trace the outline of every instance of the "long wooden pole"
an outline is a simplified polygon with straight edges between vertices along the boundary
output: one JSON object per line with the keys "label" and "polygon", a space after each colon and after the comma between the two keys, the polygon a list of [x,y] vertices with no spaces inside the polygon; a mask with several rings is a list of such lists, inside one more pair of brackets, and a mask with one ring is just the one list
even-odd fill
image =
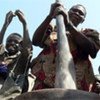
{"label": "long wooden pole", "polygon": [[[57,15],[56,18],[57,30],[58,46],[57,62],[56,74],[55,83],[55,87],[57,88],[72,89],[76,89],[76,81],[75,68],[72,56],[70,52],[68,41],[66,34],[64,22],[63,17],[62,15]],[[60,2],[61,4],[61,1],[60,0],[56,0],[56,2]]]}

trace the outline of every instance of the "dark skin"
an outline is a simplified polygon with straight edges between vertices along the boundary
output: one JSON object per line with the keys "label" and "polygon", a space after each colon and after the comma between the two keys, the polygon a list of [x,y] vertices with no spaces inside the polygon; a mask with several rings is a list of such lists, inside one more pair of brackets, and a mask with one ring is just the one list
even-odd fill
{"label": "dark skin", "polygon": [[16,10],[15,14],[17,15],[19,19],[23,26],[23,47],[24,49],[27,45],[27,47],[31,47],[32,46],[31,41],[29,37],[28,29],[27,28],[27,24],[25,20],[24,15],[20,10]]}
{"label": "dark skin", "polygon": [[[21,54],[24,58],[23,59],[29,55],[28,52],[30,52],[32,49],[32,45],[31,41],[29,37],[28,28],[27,30],[27,25],[24,15],[20,10],[16,10],[14,14],[12,11],[11,11],[7,13],[4,24],[1,31],[0,36],[0,44],[4,43],[3,42],[3,40],[5,32],[10,24],[13,18],[13,17],[17,16],[20,22],[22,23],[23,27],[23,41],[18,41],[20,40],[15,37],[17,36],[13,36],[9,38],[9,46],[6,46],[6,50],[7,48],[7,47],[12,49],[12,51],[10,52],[8,51],[9,56],[14,55],[19,51],[17,49],[16,51],[15,45],[20,45],[21,47],[20,52],[21,50]],[[21,71],[17,66],[16,71],[17,75],[18,73],[21,74],[19,73],[24,73],[25,69],[24,71],[25,68],[22,68]],[[25,67],[25,66],[26,65],[22,66]]]}
{"label": "dark skin", "polygon": [[[5,21],[0,33],[0,44],[4,44],[3,43],[4,35],[7,28],[11,22],[14,16],[15,16],[13,12],[11,11],[9,11],[6,15]],[[8,64],[4,61],[3,56],[2,54],[2,57],[0,59],[0,64],[6,64],[6,65]],[[2,83],[2,85],[5,79],[4,78],[0,76],[0,80]],[[2,49],[2,45],[1,45],[0,50]],[[0,56],[1,56],[1,55],[0,54]]]}
{"label": "dark skin", "polygon": [[[1,30],[1,32],[0,32],[0,44],[3,44],[4,35],[5,35],[5,33],[10,23],[11,23],[12,20],[15,15],[12,11],[10,11],[6,15],[5,21],[4,24]],[[2,57],[0,58],[0,62],[1,64],[3,63],[3,64],[7,64],[4,62],[4,58]],[[0,50],[2,49],[2,45],[1,45]],[[3,50],[4,51],[4,50]],[[2,56],[3,56],[3,55]]]}
{"label": "dark skin", "polygon": [[[18,17],[20,22],[22,23],[23,27],[23,47],[32,45],[30,43],[30,39],[28,33],[27,25],[25,20],[24,15],[20,10],[16,10],[15,14],[11,11],[7,13],[4,24],[0,33],[0,45],[3,41],[3,40],[5,32],[7,29],[13,18],[13,17],[17,16]],[[15,40],[16,40],[16,39],[15,38]]]}
{"label": "dark skin", "polygon": [[[28,58],[28,55],[30,58],[29,53],[30,52],[32,51],[32,45],[31,41],[29,37],[28,29],[27,28],[27,24],[25,20],[24,15],[20,10],[16,10],[15,14],[17,15],[19,19],[23,26],[23,40],[21,44],[22,45],[21,54],[22,55],[19,60],[21,63],[21,65],[23,61],[23,65],[21,67],[23,68],[20,68],[16,67],[15,72],[17,75],[19,73],[20,74],[24,73],[26,64],[25,62],[28,62],[26,60],[29,60],[31,58],[27,59],[25,58]],[[23,60],[24,58],[25,60]],[[22,58],[23,58],[23,59],[22,60]],[[20,65],[20,64],[19,63],[19,65]]]}
{"label": "dark skin", "polygon": [[84,58],[87,59],[89,55],[93,58],[95,58],[97,53],[100,48],[100,47],[99,47],[89,38],[81,32],[78,30],[77,26],[82,23],[83,23],[83,22],[85,19],[86,14],[85,9],[84,7],[80,6],[75,7],[74,10],[72,7],[71,11],[69,10],[70,11],[66,11],[66,9],[60,4],[58,4],[54,3],[52,7],[51,5],[51,10],[49,11],[51,11],[44,21],[43,22],[37,29],[34,34],[32,42],[34,44],[32,45],[38,46],[42,47],[40,46],[44,43],[42,41],[41,43],[43,36],[44,36],[46,31],[48,27],[47,27],[50,23],[53,18],[55,18],[55,16],[60,14],[64,17],[64,21],[66,29],[66,32],[67,30],[70,34],[74,42],[77,47],[78,50],[83,52],[82,53],[83,55],[84,53],[86,57]]}
{"label": "dark skin", "polygon": [[[19,37],[16,35],[11,34],[10,37],[7,38],[6,43],[6,49],[9,55],[13,55],[17,53],[19,50],[20,52],[20,47],[21,47],[20,43],[22,39],[22,37]],[[20,38],[21,38],[21,39],[20,40]]]}
{"label": "dark skin", "polygon": [[[69,11],[68,13],[65,13],[64,8],[60,7],[62,8],[58,8],[59,10],[58,14],[59,13],[62,14],[64,17],[65,27],[67,28],[71,35],[74,41],[77,46],[78,47],[79,47],[81,51],[82,51],[84,55],[86,54],[88,58],[88,54],[89,55],[93,58],[95,58],[97,54],[97,51],[98,53],[100,47],[96,46],[94,42],[89,38],[85,35],[80,32],[77,28],[78,25],[83,22],[85,18],[85,14],[84,9],[83,10],[80,6],[76,8],[71,9],[73,10],[73,12]],[[97,91],[96,93],[100,92],[100,81],[94,77],[94,78],[96,82],[97,83],[99,84],[96,84]]]}
{"label": "dark skin", "polygon": [[62,14],[64,17],[65,24],[66,28],[68,23],[70,27],[68,30],[71,34],[74,40],[78,47],[80,47],[82,51],[86,53],[88,56],[88,54],[93,58],[95,58],[97,53],[99,49],[100,48],[95,49],[95,44],[93,44],[93,42],[78,30],[77,27],[80,23],[82,23],[85,18],[84,12],[85,14],[84,9],[81,8],[83,7],[79,7],[76,9],[74,10],[73,8],[73,12],[70,11],[68,12],[69,14],[70,17],[71,15],[71,19],[69,16],[69,19],[68,20],[68,16],[67,12],[66,14],[64,8],[60,8],[62,7],[58,8],[61,10],[59,11],[61,15]]}
{"label": "dark skin", "polygon": [[9,11],[6,15],[5,21],[0,33],[0,44],[2,44],[5,32],[7,28],[11,22],[13,18],[15,15],[12,11]]}
{"label": "dark skin", "polygon": [[[43,22],[37,29],[34,34],[33,39],[32,38],[33,45],[40,46],[42,42],[41,41],[47,29],[47,27],[53,18],[55,18],[55,15],[62,14],[64,18],[65,26],[66,28],[68,24],[70,24],[70,28],[66,31],[69,31],[71,34],[75,42],[83,51],[84,52],[88,55],[88,54],[93,58],[95,58],[99,48],[96,49],[94,48],[95,44],[93,44],[93,42],[83,34],[77,29],[77,26],[84,21],[85,16],[84,13],[84,9],[81,8],[83,7],[78,7],[77,11],[76,12],[75,11],[73,15],[72,13],[66,11],[66,10],[62,5],[58,3],[54,3],[51,7],[51,10],[49,14]],[[69,16],[73,16],[74,18],[75,19],[71,18],[71,20]]]}
{"label": "dark skin", "polygon": [[43,22],[37,29],[34,34],[32,41],[33,45],[38,46],[40,46],[42,42],[41,42],[43,38],[44,34],[48,27],[46,27],[50,25],[49,24],[54,17],[55,15],[55,11],[56,7],[60,6],[60,4],[58,3],[54,4],[51,5],[51,9],[49,14]]}
{"label": "dark skin", "polygon": [[[27,74],[27,70],[28,72],[30,60],[32,56],[32,45],[29,35],[27,25],[27,23],[25,19],[24,15],[20,10],[16,10],[14,13],[11,11],[8,13],[7,13],[6,17],[5,22],[1,31],[0,36],[0,40],[1,48],[0,48],[1,50],[3,46],[4,48],[3,41],[4,36],[6,29],[7,31],[7,28],[10,24],[13,18],[14,17],[16,16],[22,24],[23,28],[23,37],[19,36],[21,35],[17,33],[13,33],[8,36],[6,42],[6,47],[7,53],[5,50],[3,54],[0,52],[3,55],[0,55],[1,58],[4,58],[2,59],[0,59],[1,62],[0,63],[6,64],[7,65],[6,69],[7,67],[7,75],[5,79],[7,78],[7,79],[6,83],[8,80],[8,74],[12,76],[13,74],[12,80],[13,78],[13,82],[14,80],[17,86],[17,83],[16,81],[20,80],[17,78],[20,76],[22,76],[26,75],[25,77],[23,77],[23,79],[19,82],[23,82],[23,87],[22,92],[26,92],[28,87],[29,86],[24,84],[27,84],[27,80],[26,80]],[[3,85],[4,79],[1,77],[4,75],[0,76],[0,81],[3,83],[0,85]],[[12,94],[17,92],[18,94],[19,90],[11,90]],[[9,88],[11,88],[10,86]],[[9,89],[8,90],[9,92]]]}

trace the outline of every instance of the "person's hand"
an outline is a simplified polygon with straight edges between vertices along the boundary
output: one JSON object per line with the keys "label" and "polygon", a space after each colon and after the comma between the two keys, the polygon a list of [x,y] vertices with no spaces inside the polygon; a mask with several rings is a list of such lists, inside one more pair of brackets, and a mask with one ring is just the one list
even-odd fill
{"label": "person's hand", "polygon": [[53,18],[55,18],[55,11],[57,7],[61,6],[61,4],[59,3],[54,3],[51,5],[51,9],[49,15],[50,16]]}
{"label": "person's hand", "polygon": [[20,10],[16,10],[15,13],[18,17],[20,21],[24,24],[26,24],[25,17],[24,19],[24,15]]}
{"label": "person's hand", "polygon": [[8,26],[11,22],[13,18],[15,15],[12,11],[9,11],[6,15],[5,21],[5,25],[7,25]]}
{"label": "person's hand", "polygon": [[64,18],[64,22],[66,22],[66,24],[69,23],[69,16],[67,10],[62,6],[60,6],[56,8],[55,12],[55,16],[60,15],[62,15]]}

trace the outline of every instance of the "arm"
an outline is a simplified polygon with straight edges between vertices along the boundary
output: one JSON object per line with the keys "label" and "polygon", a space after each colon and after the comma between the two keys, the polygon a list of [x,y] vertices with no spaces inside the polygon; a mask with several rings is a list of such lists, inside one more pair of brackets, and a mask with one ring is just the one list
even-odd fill
{"label": "arm", "polygon": [[[73,26],[71,22],[70,24],[68,24],[65,26],[69,29],[68,30],[71,34],[74,40],[78,47],[80,47],[82,51],[86,53],[87,54],[88,54],[93,58],[95,58],[98,51],[100,47],[98,47],[93,38],[91,38],[86,35],[84,35],[86,34],[79,31],[78,30],[74,25]],[[93,30],[91,31],[91,30],[86,33],[91,35],[96,33],[97,34],[99,33]]]}
{"label": "arm", "polygon": [[[58,14],[62,14],[64,18],[65,28],[66,26],[66,31],[70,31],[69,32],[72,36],[73,39],[76,44],[82,51],[88,55],[89,55],[93,58],[95,58],[98,51],[100,47],[100,43],[99,43],[99,47],[98,47],[96,42],[95,42],[93,38],[90,38],[94,36],[91,34],[97,34],[99,33],[93,30],[89,30],[87,33],[93,36],[90,37],[86,35],[84,34],[86,33],[81,32],[76,28],[78,27],[75,27],[69,19],[69,17],[68,13],[67,13],[65,8],[63,6],[59,6],[61,7],[58,7],[57,12]],[[98,38],[99,38],[99,36],[95,37]],[[97,40],[99,41],[99,39]]]}
{"label": "arm", "polygon": [[21,54],[17,63],[17,66],[19,67],[16,67],[15,74],[26,74],[27,70],[28,71],[30,60],[32,56],[32,45],[29,35],[27,27],[26,19],[25,21],[24,15],[20,10],[16,10],[15,14],[17,15],[19,19],[23,26],[23,38],[21,46],[22,46],[21,50]]}
{"label": "arm", "polygon": [[[59,3],[55,3],[51,5],[51,9],[49,14],[39,27],[37,29],[34,34],[32,41],[33,45],[37,46],[41,46],[42,40],[44,37],[46,31],[52,19],[54,18],[56,6],[57,7],[61,5]],[[46,37],[47,37],[47,36],[46,35]]]}
{"label": "arm", "polygon": [[17,15],[19,19],[23,26],[23,39],[22,44],[23,48],[32,48],[32,44],[29,36],[27,25],[26,21],[24,17],[24,15],[20,10],[16,10],[15,14]]}
{"label": "arm", "polygon": [[6,15],[5,21],[0,33],[0,44],[2,44],[5,32],[7,28],[11,22],[13,17],[15,16],[12,11],[9,11]]}
{"label": "arm", "polygon": [[47,27],[50,23],[52,19],[49,15],[48,15],[41,25],[37,28],[32,39],[32,41],[33,45],[38,46],[40,46],[42,42],[42,40],[45,34],[45,32],[47,28]]}

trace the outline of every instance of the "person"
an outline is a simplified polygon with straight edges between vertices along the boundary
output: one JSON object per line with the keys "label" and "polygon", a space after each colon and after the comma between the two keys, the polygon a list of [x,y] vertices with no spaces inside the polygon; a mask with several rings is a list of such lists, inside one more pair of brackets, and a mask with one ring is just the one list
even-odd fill
{"label": "person", "polygon": [[99,49],[100,49],[99,33],[96,30],[88,28],[83,30],[80,30],[77,28],[79,24],[83,23],[85,19],[86,15],[86,10],[84,6],[79,4],[72,6],[67,12],[66,9],[62,5],[58,3],[54,3],[53,5],[52,3],[51,9],[49,14],[39,27],[36,30],[33,36],[33,37],[32,41],[33,45],[41,47],[43,49],[39,55],[35,58],[33,60],[31,65],[32,69],[32,73],[36,76],[36,81],[35,85],[33,89],[37,89],[52,88],[54,87],[55,79],[56,62],[57,48],[57,36],[56,28],[51,25],[50,24],[50,23],[55,16],[61,13],[64,18],[64,22],[66,30],[66,35],[68,38],[69,45],[72,56],[74,61],[76,73],[76,84],[78,89],[80,90],[89,91],[89,92],[94,91],[94,89],[95,79],[91,62],[89,59],[89,56],[93,58],[95,58]]}
{"label": "person", "polygon": [[[11,11],[8,12],[6,16],[5,21],[0,33],[0,76],[2,79],[3,80],[0,92],[0,97],[1,99],[1,95],[5,96],[5,94],[8,90],[8,96],[13,96],[10,98],[14,97],[14,95],[13,93],[17,94],[18,93],[17,89],[16,91],[16,83],[22,90],[20,92],[24,92],[28,90],[26,89],[29,87],[23,87],[25,82],[25,77],[27,76],[27,72],[29,68],[29,64],[32,56],[32,52],[33,48],[32,47],[32,43],[29,37],[29,33],[28,32],[26,20],[25,21],[24,15],[20,10],[16,10],[15,13]],[[12,33],[8,36],[6,40],[6,43],[5,48],[3,42],[5,32],[7,29],[7,28],[10,24],[12,20],[16,15],[21,23],[22,23],[23,27],[23,38],[20,34],[16,33]],[[15,91],[14,92],[14,87],[15,89]],[[9,80],[10,78],[10,82]],[[17,93],[15,92],[17,91]],[[6,100],[6,98],[4,99]],[[15,86],[12,86],[13,85]]]}

